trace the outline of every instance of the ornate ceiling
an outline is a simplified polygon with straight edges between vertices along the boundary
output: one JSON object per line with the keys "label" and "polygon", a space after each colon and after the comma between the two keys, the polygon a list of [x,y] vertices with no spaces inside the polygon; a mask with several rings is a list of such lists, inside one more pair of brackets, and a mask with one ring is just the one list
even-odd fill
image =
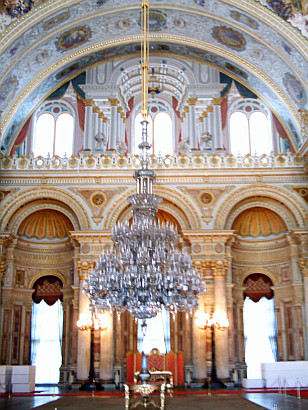
{"label": "ornate ceiling", "polygon": [[[299,150],[302,145],[299,110],[307,109],[307,93],[308,75],[307,50],[306,2],[295,1],[291,2],[262,0],[150,0],[150,52],[165,59],[171,56],[197,61],[215,68],[242,83],[265,101],[282,122],[294,144]],[[0,48],[1,62],[0,85],[0,109],[2,113],[2,152],[8,152],[22,125],[41,101],[60,85],[94,65],[109,61],[137,57],[136,64],[140,53],[140,12],[141,0],[48,0],[35,2],[31,11],[17,18],[10,17],[4,10],[0,16],[1,43]]]}

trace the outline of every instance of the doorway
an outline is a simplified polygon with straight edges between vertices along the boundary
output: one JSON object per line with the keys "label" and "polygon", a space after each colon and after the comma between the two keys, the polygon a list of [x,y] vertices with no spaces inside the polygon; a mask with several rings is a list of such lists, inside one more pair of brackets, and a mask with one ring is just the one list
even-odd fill
{"label": "doorway", "polygon": [[60,369],[62,362],[62,345],[63,323],[63,312],[62,301],[63,297],[62,290],[63,285],[59,278],[52,276],[46,276],[37,280],[34,286],[35,291],[32,296],[33,301],[31,321],[31,365],[36,366],[36,371],[35,384],[55,384],[59,383],[60,375]]}

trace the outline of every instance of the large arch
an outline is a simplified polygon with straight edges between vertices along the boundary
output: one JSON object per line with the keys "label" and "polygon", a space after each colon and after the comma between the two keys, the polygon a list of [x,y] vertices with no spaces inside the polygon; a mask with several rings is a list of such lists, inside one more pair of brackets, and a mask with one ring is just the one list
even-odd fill
{"label": "large arch", "polygon": [[[0,231],[12,230],[13,233],[16,233],[21,222],[28,215],[36,210],[49,208],[57,210],[66,214],[71,221],[76,231],[77,230],[88,230],[91,226],[91,222],[87,211],[83,205],[75,196],[68,192],[58,188],[37,187],[18,192],[7,201],[2,208],[2,212],[0,222]],[[55,202],[50,201],[55,200]]]}
{"label": "large arch", "polygon": [[[173,55],[202,62],[220,70],[240,82],[260,96],[265,95],[273,110],[280,118],[296,148],[301,146],[299,109],[307,105],[305,69],[307,44],[304,37],[288,23],[260,4],[238,0],[236,6],[221,1],[218,8],[214,0],[203,2],[182,0],[180,5],[177,0],[169,0],[168,5],[156,4],[150,5],[152,13],[151,24],[151,53],[163,55]],[[8,151],[26,118],[49,93],[79,73],[96,64],[125,57],[140,56],[140,26],[138,22],[140,4],[132,0],[121,2],[104,1],[91,6],[84,0],[55,0],[51,6],[48,1],[35,8],[29,13],[16,20],[4,30],[1,44],[2,60],[4,64],[0,82],[11,89],[2,95],[3,123],[3,149]],[[301,98],[297,99],[288,84],[288,79],[294,80],[301,91]],[[70,38],[70,34],[80,34],[81,38],[72,43],[65,43],[65,35]],[[288,52],[288,43],[292,48],[292,53]],[[236,44],[232,44],[230,37],[236,40]],[[243,10],[244,14],[238,12],[239,8]],[[22,77],[18,76],[20,72],[24,73]],[[104,27],[99,31],[96,27]],[[279,65],[281,69],[274,69]]]}
{"label": "large arch", "polygon": [[215,229],[231,229],[232,223],[238,215],[246,209],[256,206],[268,208],[279,214],[284,220],[287,225],[289,230],[305,226],[305,220],[307,213],[305,206],[292,194],[283,188],[267,185],[257,184],[259,185],[246,186],[230,193],[221,204],[219,214],[216,215],[214,222]]}
{"label": "large arch", "polygon": [[[188,199],[181,193],[171,188],[160,186],[156,186],[153,191],[153,193],[169,200],[165,203],[159,204],[158,208],[163,210],[171,214],[176,218],[180,225],[182,230],[193,230],[200,229],[202,222],[199,214],[199,210],[194,206],[192,202],[188,202]],[[115,225],[118,220],[125,220],[131,218],[131,209],[127,203],[127,197],[130,195],[135,194],[135,189],[124,193],[110,206],[110,210],[107,211],[103,224],[103,229],[106,230],[110,229]]]}

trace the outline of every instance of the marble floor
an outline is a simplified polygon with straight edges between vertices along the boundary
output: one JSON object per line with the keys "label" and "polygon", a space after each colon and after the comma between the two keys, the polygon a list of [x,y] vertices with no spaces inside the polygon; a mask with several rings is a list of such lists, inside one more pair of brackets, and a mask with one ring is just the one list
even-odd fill
{"label": "marble floor", "polygon": [[[192,389],[175,391],[173,397],[166,395],[165,410],[178,410],[211,409],[222,410],[226,409],[247,410],[262,409],[260,408],[275,410],[290,410],[295,409],[308,410],[308,398],[303,398],[299,399],[295,396],[276,393],[252,392],[244,392],[235,390],[221,391],[213,391],[211,396],[208,396],[206,391],[199,389]],[[35,396],[24,396],[0,397],[0,410],[28,410],[32,409],[43,410],[74,410],[78,409],[89,410],[96,409],[111,410],[124,409],[124,396],[120,395],[115,395],[115,390],[104,390],[103,395],[82,394],[77,390],[69,390],[65,388],[56,386],[37,386]],[[150,409],[154,407],[147,407]]]}

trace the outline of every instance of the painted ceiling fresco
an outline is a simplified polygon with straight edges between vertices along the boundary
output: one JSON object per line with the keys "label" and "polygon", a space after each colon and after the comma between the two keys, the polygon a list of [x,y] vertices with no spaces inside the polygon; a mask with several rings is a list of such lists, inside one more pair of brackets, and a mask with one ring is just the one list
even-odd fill
{"label": "painted ceiling fresco", "polygon": [[[305,2],[293,1],[292,10],[283,14],[275,2],[260,0],[167,0],[150,0],[150,52],[157,55],[173,55],[207,64],[227,74],[243,84],[264,100],[281,120],[298,149],[301,145],[299,110],[307,108],[307,92],[308,76],[306,26],[296,27],[294,16],[299,15],[306,21]],[[138,56],[140,52],[140,1],[132,0],[55,0],[51,1],[36,1],[31,11],[17,18],[11,17],[3,11],[0,15],[0,61],[1,65],[0,80],[0,109],[2,113],[2,151],[9,150],[19,130],[29,115],[46,96],[65,82],[95,64],[110,60]],[[280,1],[282,8],[286,2]]]}

